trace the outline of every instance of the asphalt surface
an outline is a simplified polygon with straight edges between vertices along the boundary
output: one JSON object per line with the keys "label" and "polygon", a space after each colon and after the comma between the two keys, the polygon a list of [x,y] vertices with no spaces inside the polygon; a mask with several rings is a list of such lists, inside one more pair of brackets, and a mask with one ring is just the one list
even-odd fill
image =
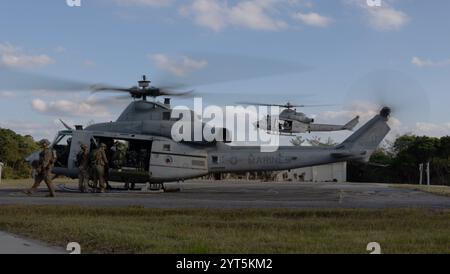
{"label": "asphalt surface", "polygon": [[18,236],[3,232],[0,231],[0,254],[66,254],[69,253],[60,248],[52,247],[40,242],[28,239]]}
{"label": "asphalt surface", "polygon": [[142,206],[152,208],[253,208],[383,208],[450,208],[450,197],[441,196],[418,191],[396,188],[382,184],[327,183],[259,182],[244,182],[230,181],[226,182],[190,181],[182,184],[183,190],[177,193],[146,192],[130,191],[132,192],[119,191],[103,194],[84,194],[66,191],[59,191],[56,198],[45,198],[46,192],[45,187],[31,198],[22,193],[21,189],[0,187],[0,204],[51,205],[106,206]]}

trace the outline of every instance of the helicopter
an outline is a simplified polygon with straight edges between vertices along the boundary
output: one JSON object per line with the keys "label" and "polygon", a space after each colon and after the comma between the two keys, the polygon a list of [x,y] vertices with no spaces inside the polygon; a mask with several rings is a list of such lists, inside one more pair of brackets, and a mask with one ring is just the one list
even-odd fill
{"label": "helicopter", "polygon": [[334,106],[332,105],[294,105],[289,102],[286,104],[269,104],[245,102],[241,102],[240,104],[249,105],[273,107],[279,107],[284,109],[277,118],[277,123],[274,128],[271,122],[273,118],[269,115],[267,115],[267,119],[262,119],[255,124],[256,128],[268,131],[270,133],[286,135],[290,135],[315,132],[326,132],[341,131],[345,130],[352,131],[359,122],[360,117],[357,116],[346,124],[344,125],[321,124],[315,123],[314,119],[309,117],[304,113],[296,111],[296,108],[323,107]]}
{"label": "helicopter", "polygon": [[[82,144],[86,144],[91,152],[102,143],[107,145],[106,153],[111,162],[107,171],[109,181],[123,183],[127,186],[139,184],[161,185],[163,189],[165,183],[182,181],[205,176],[210,174],[239,172],[288,170],[298,168],[352,160],[367,161],[391,129],[387,123],[392,110],[385,106],[380,112],[342,143],[333,147],[302,147],[282,146],[272,152],[264,152],[260,147],[250,146],[231,146],[227,128],[218,129],[223,138],[221,140],[183,141],[174,141],[170,130],[179,119],[172,117],[171,97],[188,96],[193,92],[184,92],[178,93],[166,88],[151,86],[149,80],[144,76],[137,86],[129,88],[121,88],[99,85],[90,87],[95,92],[112,91],[126,93],[134,100],[123,111],[115,122],[93,124],[85,128],[78,125],[73,128],[64,123],[66,129],[58,132],[50,147],[57,153],[58,159],[52,171],[55,175],[77,178],[79,171],[74,162]],[[37,159],[39,153],[35,152],[26,159],[30,162]],[[164,102],[155,101],[160,96],[165,96]],[[154,100],[148,100],[151,96]]]}

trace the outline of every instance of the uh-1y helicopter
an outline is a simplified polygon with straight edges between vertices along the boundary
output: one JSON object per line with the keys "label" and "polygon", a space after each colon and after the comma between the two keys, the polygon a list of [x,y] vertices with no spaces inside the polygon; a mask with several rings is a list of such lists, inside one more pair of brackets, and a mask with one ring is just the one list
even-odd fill
{"label": "uh-1y helicopter", "polygon": [[266,119],[263,119],[255,124],[256,128],[268,131],[268,132],[278,134],[291,135],[303,133],[320,132],[328,132],[348,130],[349,131],[353,130],[355,126],[359,123],[359,116],[357,116],[346,124],[344,125],[322,124],[315,123],[314,119],[309,117],[304,113],[296,111],[296,108],[319,107],[323,107],[334,106],[332,105],[294,105],[289,102],[283,105],[279,104],[268,104],[245,102],[241,102],[240,104],[272,107],[271,106],[279,107],[285,109],[278,115],[275,127],[271,124],[272,118],[269,114]]}
{"label": "uh-1y helicopter", "polygon": [[[342,143],[334,147],[280,147],[274,152],[263,152],[259,146],[233,146],[228,144],[227,129],[222,129],[221,133],[225,137],[220,141],[174,141],[171,132],[172,127],[177,120],[172,118],[171,113],[170,99],[166,98],[164,102],[148,101],[148,97],[173,96],[185,96],[190,93],[176,93],[164,88],[152,87],[145,77],[139,83],[139,87],[119,88],[103,86],[94,86],[93,91],[113,91],[129,93],[135,100],[130,103],[115,122],[94,124],[87,127],[77,126],[73,128],[66,125],[66,129],[58,133],[51,146],[57,152],[58,160],[53,170],[53,174],[75,178],[79,175],[75,160],[81,144],[88,144],[91,151],[103,143],[107,145],[107,153],[111,163],[108,169],[109,181],[131,184],[148,183],[162,185],[167,182],[173,182],[200,177],[213,173],[289,170],[302,167],[354,160],[366,161],[391,129],[387,124],[391,111],[387,106],[377,115]],[[27,159],[31,161],[36,158],[36,153]]]}

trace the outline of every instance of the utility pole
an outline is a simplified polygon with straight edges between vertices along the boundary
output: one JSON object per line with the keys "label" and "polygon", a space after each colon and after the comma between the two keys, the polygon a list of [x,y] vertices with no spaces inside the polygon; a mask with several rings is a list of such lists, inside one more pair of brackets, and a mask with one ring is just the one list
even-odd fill
{"label": "utility pole", "polygon": [[429,187],[431,183],[430,180],[430,162],[427,162],[427,169],[426,167],[427,175],[427,184]]}

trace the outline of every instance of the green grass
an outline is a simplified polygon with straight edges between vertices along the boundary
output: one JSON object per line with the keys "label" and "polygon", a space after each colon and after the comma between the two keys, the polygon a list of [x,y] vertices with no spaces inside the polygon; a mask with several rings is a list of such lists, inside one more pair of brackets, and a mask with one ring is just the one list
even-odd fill
{"label": "green grass", "polygon": [[0,188],[3,187],[29,187],[33,184],[33,180],[31,179],[18,179],[14,180],[6,179],[2,179],[0,184]]}
{"label": "green grass", "polygon": [[[28,179],[17,179],[13,180],[9,179],[2,179],[0,184],[0,188],[11,187],[24,188],[28,188],[32,186],[34,181],[30,178],[26,178]],[[62,183],[67,184],[72,184],[77,183],[77,180],[73,180],[68,178],[58,178],[53,180],[54,185]]]}
{"label": "green grass", "polygon": [[122,208],[100,208],[33,206],[0,206],[0,230],[6,231],[40,240],[58,246],[66,246],[68,242],[75,241],[81,243],[83,253],[260,253],[367,253],[366,247],[369,242],[380,242],[383,253],[450,253],[450,210],[395,209],[387,210],[288,210],[278,209],[256,210],[214,210],[200,209],[196,210],[146,209],[138,207]]}
{"label": "green grass", "polygon": [[391,185],[394,187],[398,188],[414,190],[426,192],[439,195],[446,196],[450,197],[450,187],[448,186],[439,186],[415,185]]}

